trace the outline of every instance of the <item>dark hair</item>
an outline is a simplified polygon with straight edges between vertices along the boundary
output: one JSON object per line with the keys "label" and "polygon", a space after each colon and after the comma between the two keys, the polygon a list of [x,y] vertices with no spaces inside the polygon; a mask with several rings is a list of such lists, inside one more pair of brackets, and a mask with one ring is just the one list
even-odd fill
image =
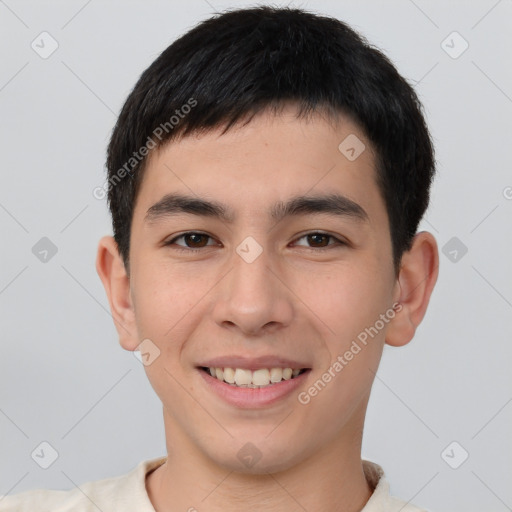
{"label": "dark hair", "polygon": [[429,190],[435,171],[434,150],[416,93],[385,56],[343,22],[299,9],[258,6],[219,13],[200,23],[169,46],[143,73],[124,104],[111,137],[107,152],[108,184],[108,200],[112,216],[114,236],[125,265],[128,270],[131,223],[137,194],[149,150],[196,131],[200,132],[225,126],[223,133],[237,122],[249,122],[255,114],[267,109],[277,110],[291,101],[298,106],[298,118],[323,110],[332,119],[347,114],[363,131],[375,150],[377,184],[386,204],[391,236],[395,274],[399,270],[402,254],[410,248],[419,223],[429,203]]}

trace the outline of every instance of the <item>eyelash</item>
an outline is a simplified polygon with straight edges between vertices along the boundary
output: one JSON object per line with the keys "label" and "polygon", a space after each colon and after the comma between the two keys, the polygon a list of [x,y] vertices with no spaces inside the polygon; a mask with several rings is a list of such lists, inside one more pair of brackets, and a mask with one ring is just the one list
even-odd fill
{"label": "eyelash", "polygon": [[[296,239],[296,241],[311,235],[323,235],[337,242],[338,243],[332,244],[327,245],[329,246],[316,248],[314,247],[305,247],[314,251],[323,251],[333,247],[345,246],[349,244],[332,235],[328,233],[317,231],[313,231],[305,234]],[[205,233],[197,232],[186,232],[164,243],[164,246],[171,246],[178,240],[188,235],[199,235],[214,239],[210,236]],[[212,247],[207,245],[199,248],[184,248],[179,246],[172,249],[179,252],[198,252],[207,247]]]}

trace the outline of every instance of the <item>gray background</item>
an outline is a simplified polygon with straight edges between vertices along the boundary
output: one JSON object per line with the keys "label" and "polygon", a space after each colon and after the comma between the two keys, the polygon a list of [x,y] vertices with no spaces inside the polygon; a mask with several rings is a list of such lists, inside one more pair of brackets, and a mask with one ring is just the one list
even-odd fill
{"label": "gray background", "polygon": [[[104,183],[105,148],[118,111],[139,75],[175,38],[217,10],[253,3],[192,0],[186,3],[83,0],[52,2],[0,0],[0,125],[1,159],[0,222],[2,236],[0,278],[1,349],[0,366],[0,495],[38,487],[68,489],[83,482],[126,473],[140,461],[165,454],[161,406],[147,380],[141,362],[118,345],[105,294],[94,267],[97,239],[111,231],[105,200],[95,199],[93,190]],[[441,251],[440,276],[425,319],[412,343],[403,348],[386,348],[369,407],[362,455],[384,466],[394,494],[435,511],[511,511],[512,399],[511,354],[512,282],[511,251],[512,179],[510,154],[512,103],[512,73],[510,65],[512,34],[512,4],[511,0],[459,2],[403,0],[390,2],[325,1],[279,2],[333,15],[351,24],[390,56],[402,74],[417,86],[436,145],[439,174],[433,190],[432,204],[421,227],[435,234]],[[30,455],[45,440],[60,454],[48,469],[42,469]],[[45,30],[58,42],[58,49],[45,60],[31,48],[32,41],[48,51],[52,42],[38,35]],[[59,251],[45,261],[34,247],[43,236],[49,238]],[[466,450],[470,457],[455,470],[462,460]]]}

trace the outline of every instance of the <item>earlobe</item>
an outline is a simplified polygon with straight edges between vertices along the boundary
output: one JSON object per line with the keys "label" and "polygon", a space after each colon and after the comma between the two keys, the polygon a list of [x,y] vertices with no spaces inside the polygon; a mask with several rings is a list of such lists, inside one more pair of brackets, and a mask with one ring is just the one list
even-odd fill
{"label": "earlobe", "polygon": [[398,301],[402,307],[390,324],[386,333],[386,344],[394,346],[402,346],[408,343],[413,337],[418,326],[424,318],[429,301],[438,276],[439,258],[437,244],[433,235],[427,232],[420,232],[415,235],[411,249],[403,255],[398,281],[400,293]]}
{"label": "earlobe", "polygon": [[96,269],[105,289],[109,302],[112,315],[116,329],[118,333],[121,346],[127,350],[135,351],[139,343],[138,340],[133,306],[130,291],[130,280],[126,272],[123,260],[119,253],[116,242],[112,236],[105,236],[99,242],[96,263]]}

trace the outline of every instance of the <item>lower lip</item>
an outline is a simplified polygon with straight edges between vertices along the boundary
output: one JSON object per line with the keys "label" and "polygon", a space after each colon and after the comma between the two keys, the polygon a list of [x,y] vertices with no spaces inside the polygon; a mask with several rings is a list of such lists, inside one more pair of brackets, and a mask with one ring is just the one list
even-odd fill
{"label": "lower lip", "polygon": [[234,406],[241,408],[262,408],[271,405],[288,396],[296,390],[304,381],[310,370],[306,371],[292,379],[286,380],[261,388],[249,388],[233,386],[213,377],[204,370],[198,369],[207,386],[225,401]]}

